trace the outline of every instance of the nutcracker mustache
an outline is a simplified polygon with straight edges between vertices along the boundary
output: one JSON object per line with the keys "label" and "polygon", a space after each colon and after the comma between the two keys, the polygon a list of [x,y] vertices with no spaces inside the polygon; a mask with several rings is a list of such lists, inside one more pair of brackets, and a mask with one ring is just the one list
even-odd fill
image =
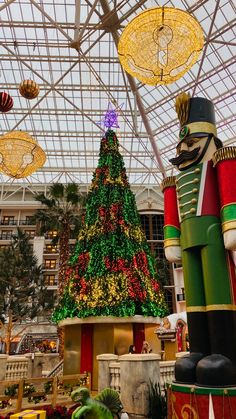
{"label": "nutcracker mustache", "polygon": [[200,147],[198,147],[191,151],[185,151],[185,150],[181,152],[178,156],[169,160],[172,164],[177,166],[186,161],[193,160],[197,157],[200,150]]}

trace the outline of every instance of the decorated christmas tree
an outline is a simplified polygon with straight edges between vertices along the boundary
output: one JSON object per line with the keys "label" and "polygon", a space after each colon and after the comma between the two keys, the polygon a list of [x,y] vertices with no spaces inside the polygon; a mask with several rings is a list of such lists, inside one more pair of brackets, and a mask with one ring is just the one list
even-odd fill
{"label": "decorated christmas tree", "polygon": [[167,307],[158,283],[155,261],[151,255],[145,236],[142,230],[134,195],[130,188],[127,178],[123,159],[119,151],[118,140],[114,131],[108,129],[101,142],[98,166],[93,175],[92,183],[88,194],[84,224],[80,232],[67,272],[66,285],[63,296],[56,309],[53,317],[56,322],[68,317],[107,316],[132,316],[136,314],[147,316],[163,316],[167,314]]}

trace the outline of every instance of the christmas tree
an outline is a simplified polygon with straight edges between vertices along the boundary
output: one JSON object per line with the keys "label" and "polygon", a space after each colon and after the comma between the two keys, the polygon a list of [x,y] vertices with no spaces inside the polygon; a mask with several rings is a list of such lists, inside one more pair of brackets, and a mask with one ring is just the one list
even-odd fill
{"label": "christmas tree", "polygon": [[88,194],[84,224],[80,232],[66,275],[66,285],[63,296],[54,313],[53,319],[57,322],[68,317],[107,316],[132,316],[136,314],[156,316],[163,316],[167,314],[166,304],[158,283],[154,260],[151,255],[145,236],[142,230],[134,195],[130,189],[122,156],[119,152],[118,140],[114,131],[108,129],[101,142],[98,166],[93,175],[92,183]]}

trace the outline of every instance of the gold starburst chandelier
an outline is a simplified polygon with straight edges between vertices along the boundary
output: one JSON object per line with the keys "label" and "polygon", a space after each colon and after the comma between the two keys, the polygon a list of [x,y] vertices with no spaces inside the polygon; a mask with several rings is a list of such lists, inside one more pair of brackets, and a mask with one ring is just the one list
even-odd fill
{"label": "gold starburst chandelier", "polygon": [[44,151],[42,149],[38,144],[36,140],[31,137],[28,133],[21,131],[12,131],[0,137],[0,171],[9,176],[15,178],[23,178],[28,176],[39,168],[43,166],[46,160],[46,156]]}
{"label": "gold starburst chandelier", "polygon": [[121,36],[118,47],[118,52],[121,64],[127,72],[143,83],[151,85],[172,83],[182,77],[193,65],[196,62],[203,47],[204,41],[202,28],[196,19],[188,13],[180,9],[167,7],[160,7],[147,10],[141,13],[128,24]]}

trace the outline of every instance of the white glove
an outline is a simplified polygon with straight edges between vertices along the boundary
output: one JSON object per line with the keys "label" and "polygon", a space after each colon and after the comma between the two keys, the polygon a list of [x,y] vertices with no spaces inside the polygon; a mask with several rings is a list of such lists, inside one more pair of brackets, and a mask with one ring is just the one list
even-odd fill
{"label": "white glove", "polygon": [[180,263],[181,261],[181,247],[179,246],[169,246],[165,248],[165,255],[168,261],[172,263]]}
{"label": "white glove", "polygon": [[223,233],[224,241],[225,248],[228,250],[236,250],[236,229],[233,229],[226,231]]}

